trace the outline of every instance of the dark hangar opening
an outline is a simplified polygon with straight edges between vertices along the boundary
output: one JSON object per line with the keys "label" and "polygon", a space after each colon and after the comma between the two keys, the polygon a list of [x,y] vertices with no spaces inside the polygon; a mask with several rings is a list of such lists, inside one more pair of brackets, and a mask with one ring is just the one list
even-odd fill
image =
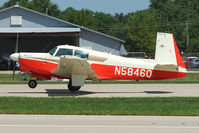
{"label": "dark hangar opening", "polygon": [[[54,47],[58,45],[63,45],[67,44],[77,46],[79,46],[79,34],[72,35],[70,34],[58,34],[53,33],[55,34],[19,34],[18,43],[18,52],[47,52]],[[9,57],[9,55],[15,52],[17,39],[17,35],[15,34],[0,34],[0,42],[2,46],[0,50],[0,56],[3,57]]]}
{"label": "dark hangar opening", "polygon": [[12,67],[9,66],[9,65],[11,61],[9,57],[12,53],[15,53],[17,46],[17,52],[45,52],[45,53],[49,51],[53,48],[58,45],[64,45],[66,44],[75,46],[79,46],[79,33],[64,33],[66,34],[60,33],[52,33],[44,34],[40,33],[36,34],[26,34],[22,33],[18,34],[18,48],[17,45],[17,33],[15,34],[0,34],[0,43],[2,47],[1,46],[0,53],[0,60],[1,64],[0,66],[0,70],[7,70]]}

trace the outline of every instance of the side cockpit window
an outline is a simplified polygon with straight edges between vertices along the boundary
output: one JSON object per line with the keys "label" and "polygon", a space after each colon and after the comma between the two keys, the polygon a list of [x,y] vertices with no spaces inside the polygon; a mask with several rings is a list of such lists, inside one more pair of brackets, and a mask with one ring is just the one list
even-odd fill
{"label": "side cockpit window", "polygon": [[56,54],[56,56],[69,55],[73,56],[71,55],[73,55],[73,50],[71,49],[66,49],[60,48]]}
{"label": "side cockpit window", "polygon": [[77,50],[75,50],[75,56],[79,57],[80,58],[88,60],[88,52]]}

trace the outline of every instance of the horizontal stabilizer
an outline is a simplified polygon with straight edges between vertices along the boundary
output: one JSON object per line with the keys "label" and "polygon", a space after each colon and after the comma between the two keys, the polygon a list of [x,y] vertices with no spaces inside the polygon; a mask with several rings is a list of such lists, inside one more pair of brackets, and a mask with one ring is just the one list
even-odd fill
{"label": "horizontal stabilizer", "polygon": [[177,71],[175,72],[179,71],[179,66],[171,64],[169,65],[156,65],[154,68],[154,70],[167,71]]}

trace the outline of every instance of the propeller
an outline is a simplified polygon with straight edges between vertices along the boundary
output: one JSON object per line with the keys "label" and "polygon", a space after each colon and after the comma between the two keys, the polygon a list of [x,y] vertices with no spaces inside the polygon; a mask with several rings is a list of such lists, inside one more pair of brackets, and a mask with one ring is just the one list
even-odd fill
{"label": "propeller", "polygon": [[19,59],[20,54],[18,53],[14,53],[10,55],[10,59],[11,57],[13,64],[12,62],[13,68],[13,76],[12,76],[14,80],[16,67],[16,62],[20,60]]}
{"label": "propeller", "polygon": [[13,61],[13,77],[12,75],[13,79],[14,80],[16,68],[16,61]]}
{"label": "propeller", "polygon": [[[12,75],[13,79],[13,81],[15,77],[16,65],[16,61],[11,58],[13,61],[13,77]],[[19,37],[19,33],[17,33],[16,42],[15,54],[15,56],[17,52],[18,54],[18,43]],[[11,56],[14,55],[13,53]]]}

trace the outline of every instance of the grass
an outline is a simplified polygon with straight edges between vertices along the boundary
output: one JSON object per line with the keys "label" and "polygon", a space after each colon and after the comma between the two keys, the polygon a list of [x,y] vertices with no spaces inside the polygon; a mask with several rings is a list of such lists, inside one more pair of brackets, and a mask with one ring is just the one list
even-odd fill
{"label": "grass", "polygon": [[181,97],[159,98],[161,97],[155,98],[36,98],[14,97],[0,97],[0,113],[3,114],[55,114],[62,115],[60,114],[69,115],[167,115],[188,116],[199,116],[199,97]]}
{"label": "grass", "polygon": [[[161,80],[157,80],[141,81],[138,82],[134,81],[106,81],[96,82],[94,81],[90,82],[86,82],[86,84],[157,84],[155,83],[162,84],[167,83],[167,84],[171,83],[170,84],[174,83],[176,84],[185,83],[186,84],[190,83],[194,83],[198,84],[199,82],[199,74],[197,73],[188,73],[186,77],[177,79]],[[0,84],[27,84],[27,81],[24,81],[24,76],[16,73],[14,81],[12,78],[12,74],[0,74]],[[42,84],[61,84],[66,83],[68,82],[56,81],[40,81],[37,83]],[[28,75],[27,79],[31,78]]]}
{"label": "grass", "polygon": [[15,79],[13,80],[12,74],[0,74],[0,81],[19,81],[23,81],[24,78],[25,77],[19,74],[16,74],[15,77]]}

